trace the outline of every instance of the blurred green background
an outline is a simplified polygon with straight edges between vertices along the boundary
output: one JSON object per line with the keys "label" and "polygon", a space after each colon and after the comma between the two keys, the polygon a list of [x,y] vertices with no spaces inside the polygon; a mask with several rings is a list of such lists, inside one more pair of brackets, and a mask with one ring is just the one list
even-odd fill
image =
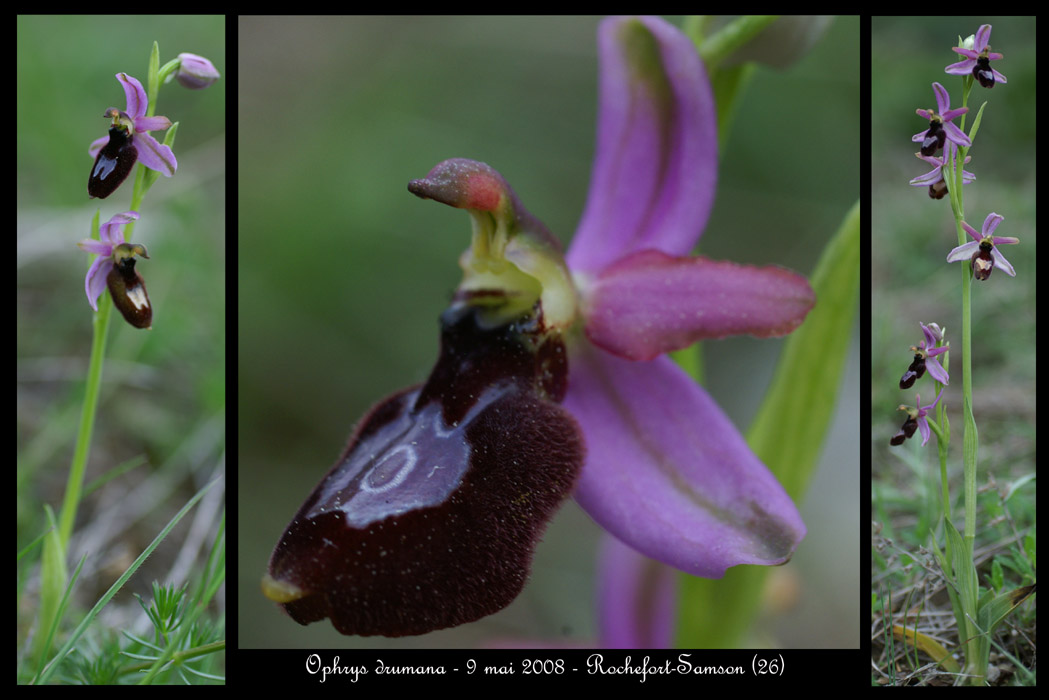
{"label": "blurred green background", "polygon": [[[342,17],[281,17],[240,19],[239,359],[240,637],[243,646],[475,646],[496,638],[593,640],[593,573],[599,530],[572,502],[557,515],[538,550],[529,586],[509,609],[471,625],[406,640],[345,638],[326,621],[302,628],[280,613],[258,590],[270,553],[294,512],[335,460],[357,419],[385,394],[426,379],[438,352],[437,320],[461,276],[456,260],[469,241],[470,223],[465,213],[408,194],[406,184],[449,156],[486,161],[504,175],[528,208],[568,245],[585,203],[593,154],[597,92],[596,17]],[[784,72],[759,67],[722,154],[716,206],[700,248],[711,257],[759,264],[776,263],[810,274],[828,238],[858,195],[859,19],[838,18],[810,56]],[[856,646],[859,522],[851,493],[858,495],[856,386],[848,386],[820,472],[802,509],[810,534],[785,572],[803,577],[802,601],[773,631],[788,646]],[[783,341],[741,338],[707,344],[709,389],[741,429],[749,425],[768,383]],[[847,376],[858,376],[854,359]]]}
{"label": "blurred green background", "polygon": [[[125,94],[114,74],[124,71],[144,82],[153,41],[159,42],[161,65],[183,51],[204,55],[226,76],[224,17],[110,15],[106,16],[18,16],[17,21],[17,315],[17,473],[18,543],[20,547],[44,530],[41,501],[60,507],[78,425],[93,331],[93,313],[83,289],[90,258],[75,245],[90,234],[91,217],[99,210],[101,222],[129,208],[134,174],[107,200],[89,200],[86,187],[92,161],[87,152],[89,143],[107,133],[108,121],[101,116],[108,107],[126,108]],[[153,330],[135,330],[114,310],[109,333],[101,396],[85,483],[129,460],[141,466],[114,480],[80,505],[77,533],[100,517],[124,513],[125,539],[94,547],[79,590],[90,605],[93,586],[108,587],[116,577],[105,572],[95,581],[95,572],[119,552],[138,554],[197,488],[222,467],[225,449],[225,80],[206,90],[190,91],[173,82],[160,88],[157,114],[181,122],[174,149],[180,167],[173,178],[160,177],[146,197],[133,239],[147,246],[151,258],[138,263],[154,307]],[[130,590],[148,593],[151,575],[164,576],[188,529],[189,518],[129,583]],[[129,601],[142,618],[138,604],[125,590],[116,601]],[[80,557],[75,533],[72,561]]]}
{"label": "blurred green background", "polygon": [[[1035,170],[1035,19],[1031,17],[874,17],[872,43],[872,307],[871,444],[876,477],[888,484],[905,484],[913,475],[899,447],[890,449],[888,441],[905,420],[895,408],[902,403],[914,405],[916,392],[927,405],[934,398],[931,380],[922,378],[911,390],[901,391],[897,383],[913,357],[908,348],[923,339],[918,321],[945,325],[951,345],[960,349],[951,356],[952,381],[944,393],[952,423],[952,475],[960,496],[962,427],[960,357],[962,263],[946,264],[947,253],[958,244],[949,199],[930,200],[926,188],[910,187],[907,181],[931,169],[913,155],[919,149],[909,138],[929,126],[914,109],[936,107],[931,82],[938,81],[950,92],[952,109],[961,106],[963,78],[943,73],[959,56],[949,49],[984,24],[992,24],[991,48],[1005,57],[991,64],[1009,79],[989,90],[976,85],[969,98],[966,133],[983,101],[987,103],[967,168],[977,179],[964,187],[965,220],[979,232],[988,213],[994,211],[1005,217],[995,234],[1020,238],[1020,245],[1002,247],[1002,252],[1015,268],[1015,279],[995,270],[988,281],[972,283],[974,414],[980,438],[979,484],[985,481],[988,469],[1002,479],[1033,468],[1034,445],[1036,189]],[[932,469],[936,451],[921,451]],[[903,450],[918,450],[912,439]]]}

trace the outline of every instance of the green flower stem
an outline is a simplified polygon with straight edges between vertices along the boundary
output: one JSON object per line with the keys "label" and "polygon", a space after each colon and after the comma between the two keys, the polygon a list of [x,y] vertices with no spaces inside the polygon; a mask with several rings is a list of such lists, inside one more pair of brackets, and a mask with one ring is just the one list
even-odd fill
{"label": "green flower stem", "polygon": [[[59,535],[63,550],[67,548],[80,498],[93,429],[100,391],[106,342],[113,304],[108,294],[102,294],[99,300],[99,309],[94,318],[94,334],[79,428],[61,512],[59,526]],[[96,224],[95,229],[96,237],[98,228]]]}
{"label": "green flower stem", "polygon": [[[940,465],[941,487],[941,520],[951,518],[951,504],[949,498],[947,467],[948,451],[950,440],[950,428],[945,401],[941,400],[937,406],[937,412],[939,423],[942,428],[942,433],[938,435],[938,454]],[[941,365],[949,375],[950,350],[941,356]]]}
{"label": "green flower stem", "polygon": [[[965,513],[964,542],[971,558],[973,552],[976,524],[976,469],[978,449],[978,433],[972,410],[972,356],[971,297],[972,276],[969,265],[962,264],[962,342],[961,355],[963,395],[963,452]],[[962,171],[968,148],[958,148],[951,164],[951,191],[952,209],[955,216],[958,245],[962,245],[969,239],[961,224],[964,218]],[[963,106],[967,106],[972,81],[968,81],[963,90]],[[983,111],[982,106],[969,138],[974,137]],[[966,114],[961,117],[960,128],[965,129]]]}
{"label": "green flower stem", "polygon": [[[972,410],[972,344],[971,299],[972,276],[970,266],[962,263],[962,321],[961,354],[963,401],[963,453],[965,521],[964,536],[960,537],[953,523],[946,521],[948,556],[959,591],[957,601],[952,597],[959,637],[965,648],[966,671],[971,685],[983,685],[987,667],[987,654],[981,648],[975,627],[977,612],[978,586],[973,558],[976,523],[976,472],[978,452],[978,433]],[[964,160],[969,148],[959,148],[950,163],[951,200],[959,246],[968,241],[968,235],[961,225],[964,218],[963,193],[963,174]],[[975,138],[986,103],[980,109],[969,132],[970,140]],[[963,106],[967,106],[973,79],[963,80]],[[959,128],[965,130],[967,113],[960,120]]]}
{"label": "green flower stem", "polygon": [[754,16],[742,16],[730,22],[709,37],[701,36],[707,24],[702,18],[688,18],[685,25],[685,32],[693,41],[701,57],[710,71],[726,57],[749,42],[779,18],[779,15],[761,16]]}
{"label": "green flower stem", "polygon": [[[971,350],[972,346],[971,309],[971,286],[972,282],[969,267],[963,265],[962,304],[962,363],[963,385],[963,423],[964,427],[963,440],[964,488],[965,513],[964,541],[971,557],[973,553],[976,522],[976,470],[978,443],[977,430],[972,411],[972,373]],[[964,232],[959,225],[960,237],[964,236]]]}

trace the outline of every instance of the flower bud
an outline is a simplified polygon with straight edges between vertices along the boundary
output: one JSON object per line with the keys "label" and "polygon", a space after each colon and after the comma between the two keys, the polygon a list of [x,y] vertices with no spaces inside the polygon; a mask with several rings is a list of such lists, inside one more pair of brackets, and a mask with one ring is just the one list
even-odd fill
{"label": "flower bud", "polygon": [[202,89],[208,87],[220,78],[220,74],[208,59],[191,53],[181,53],[178,57],[181,62],[175,76],[181,85],[189,89]]}

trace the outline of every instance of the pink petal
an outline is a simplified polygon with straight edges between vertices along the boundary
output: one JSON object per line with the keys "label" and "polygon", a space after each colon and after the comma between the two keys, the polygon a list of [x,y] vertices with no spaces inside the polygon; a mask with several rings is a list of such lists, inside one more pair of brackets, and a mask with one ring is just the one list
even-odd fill
{"label": "pink petal", "polygon": [[142,116],[146,113],[148,105],[148,100],[146,92],[140,82],[136,79],[124,73],[117,73],[116,77],[123,87],[125,91],[127,103],[127,114],[134,119]]}
{"label": "pink petal", "polygon": [[596,152],[587,204],[567,259],[573,269],[597,270],[628,253],[651,247],[673,254],[685,254],[693,248],[706,223],[714,197],[717,161],[716,118],[712,92],[703,66],[690,40],[675,27],[658,18],[612,18],[604,20],[599,28],[600,97]]}
{"label": "pink petal", "polygon": [[149,134],[144,132],[135,134],[134,143],[138,151],[139,162],[149,168],[157,171],[168,177],[173,176],[177,169],[177,161],[170,147],[159,142]]}
{"label": "pink petal", "polygon": [[801,323],[815,302],[815,294],[804,277],[781,267],[756,267],[698,257],[676,258],[657,251],[648,250],[630,255],[602,271],[591,284],[583,288],[586,334],[595,344],[622,357],[634,360],[648,360],[666,352],[686,347],[700,340],[744,334],[766,337],[788,334]]}
{"label": "pink petal", "polygon": [[694,575],[719,579],[727,567],[739,564],[780,564],[788,561],[806,531],[794,504],[768,469],[756,458],[732,424],[706,392],[666,357],[645,364],[621,360],[582,341],[571,346],[569,386],[564,404],[583,428],[588,452],[576,492],[576,500],[600,526],[645,555]]}

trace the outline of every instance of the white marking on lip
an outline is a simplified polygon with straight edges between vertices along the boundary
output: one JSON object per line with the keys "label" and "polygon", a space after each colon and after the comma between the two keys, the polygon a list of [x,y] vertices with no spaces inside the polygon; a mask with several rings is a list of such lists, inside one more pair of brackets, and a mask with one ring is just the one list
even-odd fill
{"label": "white marking on lip", "polygon": [[[361,491],[378,492],[387,491],[403,483],[417,462],[417,451],[409,445],[402,444],[389,452],[368,474],[360,483]],[[398,461],[390,463],[392,459]],[[399,456],[403,453],[403,457]]]}
{"label": "white marking on lip", "polygon": [[140,284],[127,289],[127,296],[136,309],[143,309],[149,307],[149,303],[145,293],[144,289]]}

